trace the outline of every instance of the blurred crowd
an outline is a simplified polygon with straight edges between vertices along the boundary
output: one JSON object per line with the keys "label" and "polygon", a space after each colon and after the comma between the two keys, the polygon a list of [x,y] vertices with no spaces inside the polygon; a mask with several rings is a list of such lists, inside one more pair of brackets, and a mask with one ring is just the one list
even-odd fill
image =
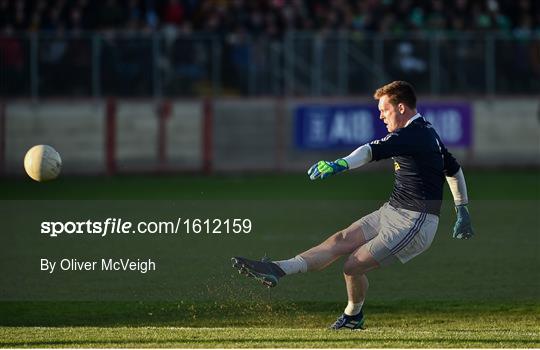
{"label": "blurred crowd", "polygon": [[[540,34],[540,0],[190,0],[0,0],[0,95],[60,95],[118,94],[128,96],[143,96],[160,93],[172,95],[200,95],[212,91],[236,94],[276,94],[335,93],[346,78],[347,93],[365,93],[380,81],[391,77],[415,81],[420,92],[427,92],[433,84],[433,71],[437,68],[441,93],[484,92],[490,88],[490,80],[496,80],[497,91],[520,93],[537,92],[540,88],[540,41],[531,36]],[[433,65],[432,36],[417,40],[407,33],[428,33],[433,32],[473,32],[473,36],[450,37],[438,43],[438,66]],[[386,38],[377,52],[369,38],[380,37],[358,33],[379,33],[406,34]],[[352,35],[340,36],[355,39],[345,50],[331,33],[345,32]],[[483,32],[506,33],[489,47]],[[350,61],[345,78],[339,76],[343,61],[341,56]],[[303,34],[285,37],[285,32],[314,32],[305,40]],[[496,59],[489,60],[485,54],[496,51]],[[39,36],[24,35],[39,31]],[[492,72],[489,79],[485,66]],[[78,35],[89,32],[100,35]]]}
{"label": "blurred crowd", "polygon": [[430,31],[436,30],[457,31],[474,31],[497,30],[522,34],[540,30],[540,0],[457,0],[453,1],[435,0],[68,0],[0,0],[0,27],[12,31],[74,31],[97,30],[148,31],[171,28],[223,34],[242,31],[254,36],[278,37],[288,30],[307,31],[342,30],[377,32]]}

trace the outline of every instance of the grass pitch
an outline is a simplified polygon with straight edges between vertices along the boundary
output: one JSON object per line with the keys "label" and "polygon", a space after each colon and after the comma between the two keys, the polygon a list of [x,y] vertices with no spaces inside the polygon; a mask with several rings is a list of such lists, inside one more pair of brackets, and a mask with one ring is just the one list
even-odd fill
{"label": "grass pitch", "polygon": [[402,302],[371,303],[366,306],[367,325],[365,330],[340,332],[326,330],[321,326],[330,323],[341,310],[341,305],[333,303],[216,304],[208,303],[187,304],[163,303],[36,303],[27,305],[17,304],[2,305],[3,311],[13,317],[7,324],[31,324],[24,327],[12,326],[0,328],[0,345],[6,347],[233,347],[298,347],[302,348],[371,347],[514,347],[534,348],[540,346],[539,321],[540,307],[533,303],[505,303],[433,302],[412,303]]}
{"label": "grass pitch", "polygon": [[[295,221],[278,211],[267,213],[271,221],[265,231],[252,236],[235,239],[224,237],[212,241],[196,239],[183,240],[177,245],[159,246],[162,252],[169,249],[178,267],[177,276],[158,276],[156,281],[149,280],[148,288],[167,290],[168,296],[164,301],[143,298],[127,301],[66,301],[61,299],[36,301],[22,300],[0,301],[0,347],[378,347],[503,347],[540,348],[540,180],[538,172],[467,172],[472,218],[478,235],[471,241],[457,241],[448,237],[454,216],[448,203],[443,211],[437,237],[429,251],[405,265],[395,265],[369,274],[371,285],[366,308],[366,331],[331,332],[325,329],[342,311],[346,300],[339,262],[323,272],[290,277],[276,288],[268,290],[237,274],[230,268],[227,258],[240,252],[253,257],[267,253],[278,258],[284,258],[314,244],[363,213],[344,211],[353,200],[369,200],[382,203],[389,195],[392,184],[392,173],[353,173],[319,182],[311,182],[301,175],[264,175],[235,177],[145,176],[106,178],[62,178],[47,184],[38,184],[25,179],[0,179],[1,199],[157,199],[210,200],[233,199],[267,201],[283,205],[282,200],[299,200],[302,207],[281,209],[302,219]],[[7,295],[11,287],[3,274],[0,295]],[[67,282],[55,284],[59,291],[79,288]],[[10,257],[10,248],[4,246],[0,266]],[[330,202],[323,212],[316,212],[317,203]]]}

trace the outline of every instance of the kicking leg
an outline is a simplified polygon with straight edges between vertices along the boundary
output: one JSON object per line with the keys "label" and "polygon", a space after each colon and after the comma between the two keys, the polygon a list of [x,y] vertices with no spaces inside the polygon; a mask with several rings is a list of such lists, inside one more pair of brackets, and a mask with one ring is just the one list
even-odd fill
{"label": "kicking leg", "polygon": [[354,251],[359,247],[366,243],[364,236],[362,232],[361,224],[357,221],[345,229],[335,233],[320,244],[312,248],[307,250],[299,255],[307,263],[307,271],[318,271],[323,269],[334,262],[341,256],[352,253]]}
{"label": "kicking leg", "polygon": [[275,262],[288,274],[310,271],[316,271],[324,269],[340,257],[344,255],[352,253],[356,249],[366,243],[361,227],[361,224],[357,221],[345,229],[337,232],[318,245],[306,251],[291,259]]}
{"label": "kicking leg", "polygon": [[334,234],[320,244],[297,256],[288,260],[276,261],[256,261],[241,257],[233,257],[232,260],[233,267],[237,268],[239,272],[255,279],[269,287],[273,287],[277,285],[279,279],[285,275],[317,270],[321,270],[343,255],[351,253],[366,242],[359,222],[355,222],[347,228]]}
{"label": "kicking leg", "polygon": [[233,267],[237,268],[239,272],[254,278],[269,287],[276,286],[279,279],[285,275],[321,270],[329,265],[343,255],[350,254],[377,235],[379,224],[379,211],[375,211],[350,225],[350,226],[334,234],[318,245],[288,260],[272,261],[257,261],[239,257],[232,258]]}

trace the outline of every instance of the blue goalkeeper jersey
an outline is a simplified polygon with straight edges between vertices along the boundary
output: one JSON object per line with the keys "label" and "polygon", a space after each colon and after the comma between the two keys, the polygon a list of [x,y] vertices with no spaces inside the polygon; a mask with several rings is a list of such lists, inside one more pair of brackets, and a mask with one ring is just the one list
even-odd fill
{"label": "blue goalkeeper jersey", "polygon": [[382,159],[392,158],[394,162],[395,182],[389,202],[392,206],[418,212],[424,212],[439,215],[442,202],[443,188],[446,176],[452,176],[461,168],[454,157],[449,153],[431,124],[421,116],[417,114],[408,125],[389,134],[383,138],[370,143],[372,154],[372,161],[378,161]]}

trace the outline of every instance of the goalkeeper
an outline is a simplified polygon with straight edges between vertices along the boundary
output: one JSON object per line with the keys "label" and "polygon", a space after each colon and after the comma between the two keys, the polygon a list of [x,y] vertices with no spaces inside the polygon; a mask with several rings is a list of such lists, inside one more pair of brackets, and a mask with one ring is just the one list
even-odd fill
{"label": "goalkeeper", "polygon": [[453,231],[453,238],[466,239],[474,236],[467,206],[468,202],[466,186],[463,172],[455,159],[447,150],[435,130],[416,110],[416,97],[413,87],[405,81],[395,81],[378,89],[373,96],[377,99],[381,118],[389,133],[383,138],[361,146],[346,157],[333,161],[319,161],[307,171],[312,180],[325,178],[349,169],[357,168],[370,162],[390,158],[394,160],[395,182],[389,201],[376,211],[363,217],[346,228],[334,234],[318,245],[288,260],[274,261],[256,261],[240,257],[232,258],[233,264],[240,272],[256,279],[269,287],[275,286],[280,278],[286,275],[322,270],[342,256],[347,255],[343,270],[348,298],[348,303],[343,313],[330,328],[335,329],[363,329],[364,317],[362,309],[369,285],[366,272],[398,261],[405,263],[428,249],[436,233],[442,201],[444,179],[449,184],[454,200],[457,216]]}

